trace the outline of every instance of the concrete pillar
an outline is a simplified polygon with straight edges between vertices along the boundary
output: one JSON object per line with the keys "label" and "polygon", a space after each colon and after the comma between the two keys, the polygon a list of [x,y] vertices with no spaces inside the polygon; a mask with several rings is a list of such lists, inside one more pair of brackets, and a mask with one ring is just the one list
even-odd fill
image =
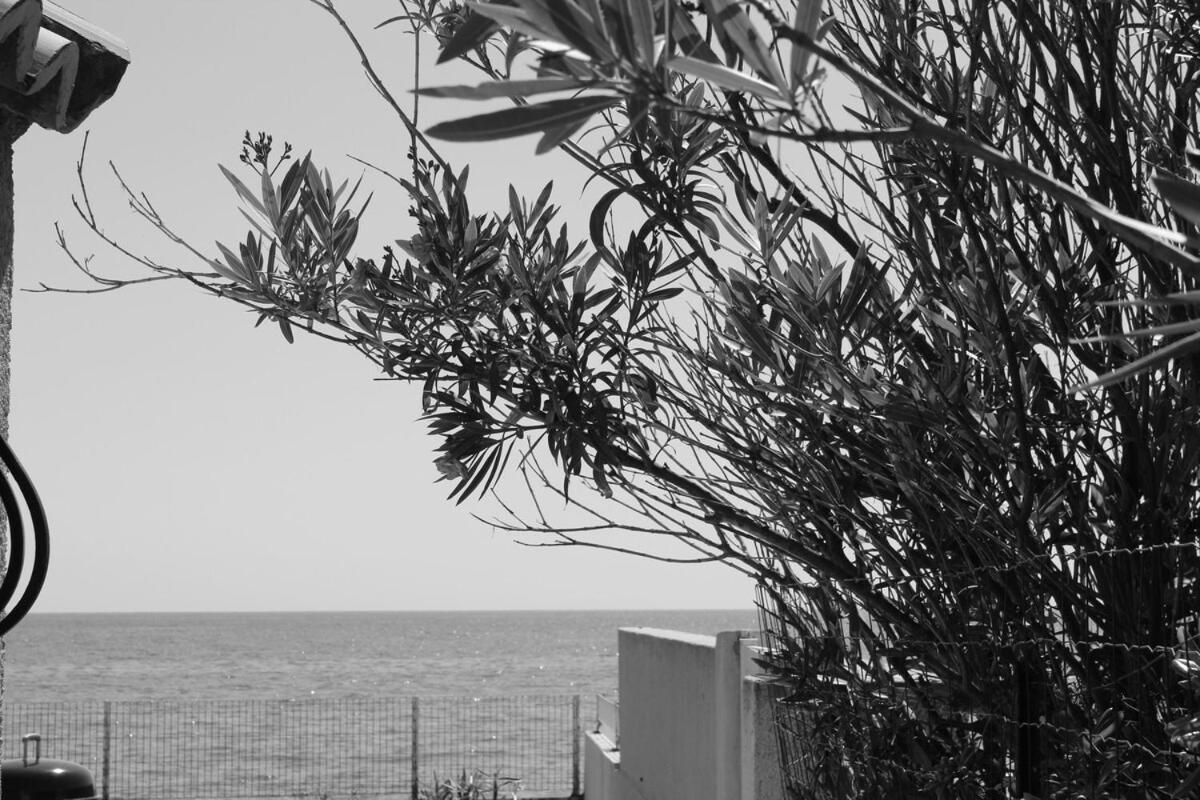
{"label": "concrete pillar", "polygon": [[741,797],[741,779],[742,747],[741,742],[742,684],[746,675],[742,652],[743,646],[754,642],[753,635],[747,631],[725,631],[717,634],[715,653],[715,746],[716,797],[735,799]]}
{"label": "concrete pillar", "polygon": [[12,307],[13,275],[14,212],[13,161],[13,146],[16,140],[29,126],[29,121],[0,112],[0,162],[0,434],[7,439],[9,431]]}
{"label": "concrete pillar", "polygon": [[750,676],[743,683],[741,723],[742,763],[740,797],[744,800],[783,800],[783,781],[778,739],[775,723],[775,703],[785,695],[785,687],[766,678]]}
{"label": "concrete pillar", "polygon": [[[31,125],[28,120],[0,111],[0,435],[7,440],[9,435],[12,312],[13,273],[14,217],[13,144]],[[0,506],[0,576],[7,573],[8,522],[4,509]]]}

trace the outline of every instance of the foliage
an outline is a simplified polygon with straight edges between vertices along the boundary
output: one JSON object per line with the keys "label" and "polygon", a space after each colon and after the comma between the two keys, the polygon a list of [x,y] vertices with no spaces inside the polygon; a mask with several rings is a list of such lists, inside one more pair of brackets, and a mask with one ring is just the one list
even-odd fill
{"label": "foliage", "polygon": [[[538,151],[561,149],[602,183],[584,240],[560,226],[551,188],[490,215],[471,209],[467,170],[453,170],[385,91],[411,136],[411,234],[375,260],[352,255],[361,208],[356,192],[305,158],[273,160],[268,138],[246,139],[252,182],[228,172],[253,228],[201,270],[146,265],[256,309],[291,338],[295,325],[347,343],[394,377],[422,383],[426,418],[441,441],[437,465],[459,501],[488,491],[510,469],[592,513],[595,524],[570,529],[514,513],[509,527],[603,548],[609,529],[670,536],[758,578],[772,645],[765,664],[795,686],[781,730],[786,752],[799,734],[824,744],[796,762],[788,780],[860,797],[1183,797],[1197,785],[1198,502],[1200,384],[1193,363],[1200,347],[1197,160],[1198,12],[1185,2],[1009,0],[993,4],[868,0],[772,2],[583,0],[452,3],[424,0],[389,22],[438,37],[445,56],[468,60],[489,78],[482,85],[424,88],[420,96],[511,100],[514,106],[436,125],[428,136],[471,141],[539,132]],[[134,207],[171,236],[153,208],[131,191]],[[84,196],[84,220],[100,232]]]}
{"label": "foliage", "polygon": [[432,785],[421,787],[418,791],[418,800],[498,800],[503,797],[517,800],[520,781],[512,778],[500,777],[498,773],[494,774],[478,770],[469,773],[464,770],[457,780],[450,778],[439,780],[435,777]]}

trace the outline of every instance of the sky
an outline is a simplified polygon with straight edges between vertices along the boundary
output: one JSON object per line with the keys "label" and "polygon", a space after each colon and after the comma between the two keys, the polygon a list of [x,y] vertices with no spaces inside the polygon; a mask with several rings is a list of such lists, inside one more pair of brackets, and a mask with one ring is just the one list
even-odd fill
{"label": "sky", "polygon": [[[177,283],[139,286],[101,295],[31,293],[39,285],[88,287],[56,244],[54,222],[62,222],[71,247],[104,275],[139,277],[138,268],[101,245],[74,216],[72,198],[85,131],[89,193],[106,231],[132,248],[183,266],[200,266],[130,213],[108,168],[110,160],[182,236],[215,255],[214,241],[243,238],[247,226],[218,164],[236,168],[243,131],[267,131],[346,178],[364,174],[349,155],[401,172],[408,137],[363,77],[357,57],[330,17],[304,0],[208,0],[200,4],[159,0],[63,0],[62,5],[125,41],[133,61],[116,95],[70,136],[32,128],[15,148],[16,222],[11,441],[38,488],[50,518],[53,561],[37,612],[667,608],[749,608],[753,585],[727,566],[672,565],[590,549],[525,547],[472,514],[493,518],[497,506],[470,502],[455,507],[432,462],[437,441],[426,434],[415,387],[376,379],[374,367],[352,350],[300,335],[294,345],[238,307]],[[499,208],[510,184],[529,193],[556,177],[556,198],[576,220],[586,213],[579,176],[563,158],[533,155],[533,138],[444,149],[452,163],[471,163],[472,191],[480,210]],[[397,97],[409,98],[414,41],[398,26],[374,27],[402,10],[394,0],[343,0],[353,25]],[[405,199],[386,181],[367,173],[364,184],[377,193],[359,239],[358,253],[377,256],[381,244],[409,235]],[[421,126],[478,110],[447,100],[423,102]],[[424,63],[423,84],[459,83],[474,76]]]}

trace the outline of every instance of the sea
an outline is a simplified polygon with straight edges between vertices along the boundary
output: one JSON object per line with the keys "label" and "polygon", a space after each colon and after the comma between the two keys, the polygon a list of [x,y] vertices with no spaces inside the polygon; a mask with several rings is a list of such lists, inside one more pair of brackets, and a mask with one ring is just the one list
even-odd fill
{"label": "sea", "polygon": [[617,689],[617,630],[622,627],[655,627],[704,634],[758,627],[755,610],[460,611],[376,612],[31,614],[5,638],[3,658],[3,696],[6,703],[92,700],[342,698],[388,696],[482,696],[563,693],[589,695],[612,693]]}
{"label": "sea", "polygon": [[[582,732],[593,727],[607,699],[617,697],[618,628],[649,627],[704,634],[756,628],[756,612],[750,609],[717,611],[466,611],[462,612],[33,614],[3,640],[0,746],[4,758],[19,757],[32,744],[42,756],[82,764],[94,774],[97,795],[107,800],[230,800],[234,798],[304,798],[316,800],[413,797],[451,775],[503,781],[504,796],[564,798],[580,789]],[[22,741],[22,735],[37,731],[41,742]]]}

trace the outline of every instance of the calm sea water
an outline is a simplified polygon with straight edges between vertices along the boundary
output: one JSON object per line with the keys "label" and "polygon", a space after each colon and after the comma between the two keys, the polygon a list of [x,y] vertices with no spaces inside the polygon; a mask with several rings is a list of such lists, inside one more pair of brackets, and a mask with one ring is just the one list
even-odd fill
{"label": "calm sea water", "polygon": [[757,627],[755,611],[541,611],[169,614],[33,614],[5,639],[4,690],[6,702],[179,699],[279,699],[449,695],[478,696],[564,693],[588,695],[614,692],[617,680],[617,628],[628,626],[659,627],[704,634]]}
{"label": "calm sea water", "polygon": [[409,796],[411,785],[473,769],[519,778],[523,796],[567,796],[575,785],[575,743],[596,707],[592,695],[614,693],[617,681],[617,629],[626,626],[647,626],[707,634],[755,627],[754,611],[678,611],[157,614],[32,615],[5,640],[3,725],[7,755],[16,755],[20,733],[44,733],[43,755],[84,764],[113,799],[228,800],[235,798],[356,798]]}

